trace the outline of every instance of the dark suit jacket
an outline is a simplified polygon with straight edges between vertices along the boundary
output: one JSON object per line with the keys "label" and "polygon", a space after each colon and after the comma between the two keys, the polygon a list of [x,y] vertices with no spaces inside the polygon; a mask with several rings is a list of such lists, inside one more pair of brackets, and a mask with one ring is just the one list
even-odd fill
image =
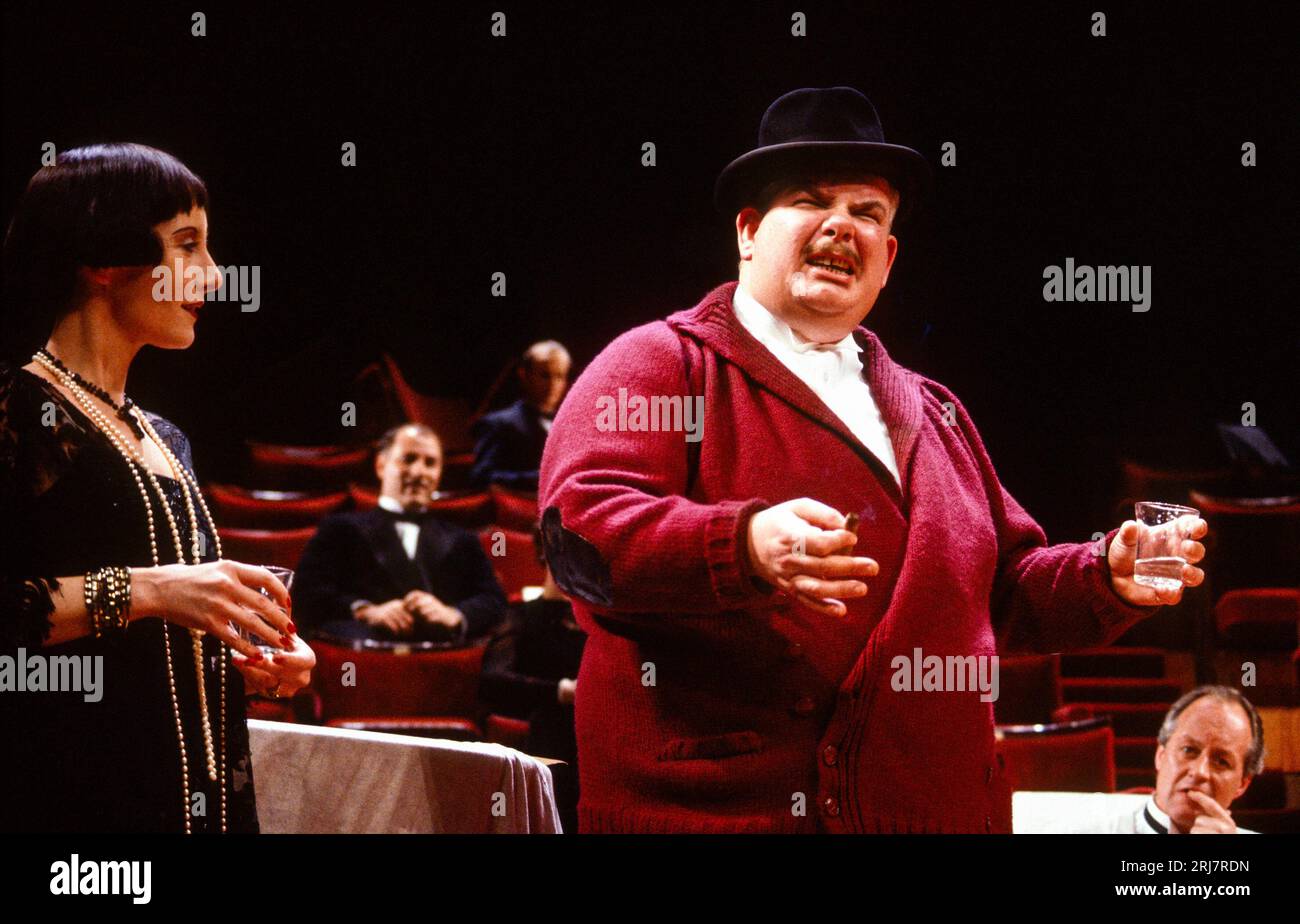
{"label": "dark suit jacket", "polygon": [[[464,614],[466,638],[484,635],[498,623],[506,610],[506,599],[477,537],[456,526],[430,517],[422,523],[415,559],[408,557],[391,518],[379,510],[338,513],[325,518],[306,548],[296,571],[293,593],[295,622],[316,629],[329,622],[354,620],[350,605],[361,598],[377,604],[403,596],[413,589],[425,589]],[[445,633],[427,625],[417,630],[416,638],[447,638]]]}
{"label": "dark suit jacket", "polygon": [[483,416],[473,425],[473,434],[476,438],[475,461],[470,475],[471,483],[476,487],[485,489],[490,483],[517,490],[536,491],[538,472],[547,433],[539,421],[539,413],[521,399],[508,407]]}

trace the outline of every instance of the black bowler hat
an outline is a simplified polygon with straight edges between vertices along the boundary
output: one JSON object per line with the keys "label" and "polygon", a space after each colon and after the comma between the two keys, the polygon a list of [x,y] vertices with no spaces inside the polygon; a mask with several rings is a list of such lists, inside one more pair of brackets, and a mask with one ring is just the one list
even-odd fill
{"label": "black bowler hat", "polygon": [[928,183],[929,167],[922,155],[909,147],[885,143],[879,116],[866,96],[850,87],[796,89],[780,97],[768,107],[760,124],[757,147],[733,160],[719,175],[715,189],[715,203],[724,213],[734,216],[766,184],[777,177],[798,175],[811,167],[858,167],[885,177],[900,193],[900,214],[914,208],[920,194]]}

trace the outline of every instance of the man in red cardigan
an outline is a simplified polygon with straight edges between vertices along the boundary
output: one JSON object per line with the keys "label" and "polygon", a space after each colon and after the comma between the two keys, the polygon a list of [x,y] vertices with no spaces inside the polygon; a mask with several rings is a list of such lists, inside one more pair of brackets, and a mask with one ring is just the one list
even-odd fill
{"label": "man in red cardigan", "polygon": [[[893,219],[912,205],[924,182],[924,160],[913,150],[885,143],[873,106],[857,90],[842,88],[797,90],[776,100],[763,118],[758,147],[730,164],[718,179],[718,201],[736,220],[741,273],[690,309],[621,334],[584,371],[557,414],[543,457],[539,495],[547,559],[589,637],[577,683],[576,714],[581,779],[580,830],[639,832],[1010,832],[1010,798],[995,763],[992,690],[949,670],[946,683],[911,683],[931,661],[995,667],[998,651],[1054,651],[1105,643],[1180,594],[1139,585],[1132,579],[1139,526],[1131,521],[1106,536],[1103,556],[1095,543],[1047,546],[1043,531],[1002,487],[971,419],[948,389],[892,362],[876,336],[860,326],[885,284],[897,250]],[[1202,559],[1205,523],[1198,520],[1182,552],[1189,563]],[[1194,587],[1204,574],[1188,563],[1183,581]]]}

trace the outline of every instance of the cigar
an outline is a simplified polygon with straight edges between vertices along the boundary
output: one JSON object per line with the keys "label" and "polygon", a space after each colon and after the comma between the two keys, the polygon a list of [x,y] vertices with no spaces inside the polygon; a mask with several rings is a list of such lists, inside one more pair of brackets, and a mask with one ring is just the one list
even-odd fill
{"label": "cigar", "polygon": [[860,520],[858,513],[848,513],[845,519],[845,524],[844,528],[856,536]]}

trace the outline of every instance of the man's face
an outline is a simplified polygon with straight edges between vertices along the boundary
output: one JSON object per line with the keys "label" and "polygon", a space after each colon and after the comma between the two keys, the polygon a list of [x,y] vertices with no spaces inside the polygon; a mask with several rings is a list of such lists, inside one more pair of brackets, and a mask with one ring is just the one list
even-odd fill
{"label": "man's face", "polygon": [[1245,761],[1252,740],[1249,720],[1242,707],[1205,695],[1194,702],[1182,713],[1167,744],[1158,747],[1155,758],[1157,774],[1155,799],[1158,806],[1170,816],[1172,822],[1185,831],[1190,829],[1201,810],[1187,795],[1187,791],[1198,791],[1211,797],[1226,809],[1248,786],[1250,779],[1245,773]]}
{"label": "man's face", "polygon": [[544,413],[551,414],[557,409],[566,390],[570,365],[569,359],[557,351],[540,358],[534,356],[521,370],[521,383],[524,396],[526,402]]}
{"label": "man's face", "polygon": [[898,203],[897,193],[884,178],[869,176],[813,182],[789,188],[776,197],[765,215],[750,206],[737,215],[738,246],[741,258],[741,280],[756,299],[805,338],[822,342],[839,340],[856,328],[870,311],[887,280],[899,244],[890,231]]}
{"label": "man's face", "polygon": [[439,484],[442,468],[442,454],[438,439],[407,427],[399,432],[391,447],[376,458],[376,471],[380,481],[382,495],[392,498],[407,509],[427,506]]}

